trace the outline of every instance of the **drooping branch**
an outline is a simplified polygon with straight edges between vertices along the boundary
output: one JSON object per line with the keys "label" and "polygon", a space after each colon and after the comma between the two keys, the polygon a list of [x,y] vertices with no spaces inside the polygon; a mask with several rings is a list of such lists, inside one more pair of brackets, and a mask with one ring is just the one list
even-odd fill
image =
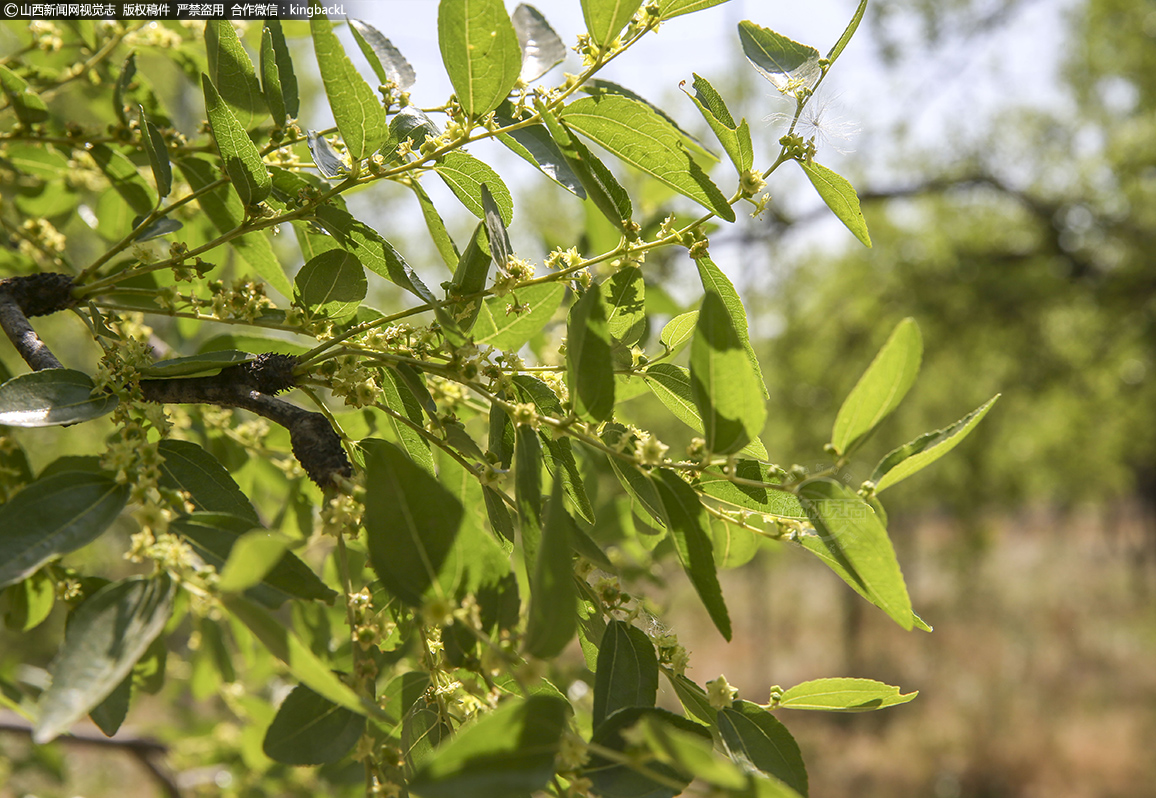
{"label": "drooping branch", "polygon": [[[182,379],[146,379],[139,383],[145,400],[150,402],[210,404],[245,409],[283,426],[289,431],[293,452],[310,478],[322,488],[335,485],[337,477],[348,477],[353,473],[339,437],[323,414],[305,410],[275,398],[276,394],[295,386],[293,371],[299,360],[293,356],[266,352],[252,361],[223,369],[217,375]],[[65,274],[46,273],[0,280],[0,324],[20,355],[34,371],[64,368],[27,319],[76,306],[72,294],[73,278]]]}

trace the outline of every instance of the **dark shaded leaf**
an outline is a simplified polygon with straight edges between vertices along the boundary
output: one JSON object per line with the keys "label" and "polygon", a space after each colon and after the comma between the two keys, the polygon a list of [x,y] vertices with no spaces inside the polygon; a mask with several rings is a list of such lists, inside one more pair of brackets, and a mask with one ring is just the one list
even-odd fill
{"label": "dark shaded leaf", "polygon": [[283,701],[265,735],[262,747],[266,755],[275,761],[292,765],[320,765],[339,761],[354,747],[366,727],[364,717],[317,694],[305,685],[298,685]]}
{"label": "dark shaded leaf", "polygon": [[574,524],[563,506],[563,487],[561,478],[555,478],[552,496],[541,532],[541,540],[537,553],[530,582],[529,614],[523,647],[527,653],[540,659],[550,659],[561,653],[577,631],[577,614],[575,606],[577,596],[570,541],[570,527]]}
{"label": "dark shaded leaf", "polygon": [[705,513],[695,491],[674,472],[667,469],[655,469],[655,480],[669,523],[669,531],[680,560],[715,625],[726,640],[731,640],[731,623],[718,581],[710,537],[707,533]]}
{"label": "dark shaded leaf", "polygon": [[606,307],[600,291],[591,287],[571,309],[568,325],[567,348],[567,381],[575,412],[580,416],[594,422],[608,421],[614,410],[614,375]]}
{"label": "dark shaded leaf", "polygon": [[39,702],[40,714],[34,728],[33,739],[38,744],[47,743],[68,730],[71,725],[103,701],[128,676],[136,662],[164,627],[171,615],[177,587],[163,572],[155,578],[135,577],[106,585],[84,602],[74,613],[66,631],[65,640],[51,666],[52,684],[42,695]]}
{"label": "dark shaded leaf", "polygon": [[780,780],[804,797],[808,795],[808,777],[799,747],[785,726],[764,708],[747,701],[737,701],[732,708],[724,708],[718,711],[718,727],[727,752],[737,762],[748,762],[760,770]]}
{"label": "dark shaded leaf", "polygon": [[195,443],[177,440],[162,440],[158,448],[165,461],[161,465],[160,486],[188,492],[195,507],[202,511],[231,514],[250,521],[255,526],[260,524],[255,509],[225,468],[214,456]]}
{"label": "dark shaded leaf", "polygon": [[360,442],[365,455],[366,479],[365,524],[370,562],[384,585],[392,594],[411,606],[421,606],[428,590],[437,588],[439,575],[456,538],[462,521],[463,509],[459,501],[429,473],[416,464],[398,447],[385,441],[371,439]]}
{"label": "dark shaded leaf", "polygon": [[43,564],[54,557],[77,550],[99,537],[119,515],[127,501],[129,488],[102,474],[71,471],[44,477],[28,485],[0,508],[0,588],[18,582],[36,571]]}
{"label": "dark shaded leaf", "polygon": [[107,414],[116,407],[118,399],[112,394],[93,394],[95,387],[89,375],[70,369],[46,369],[19,375],[0,385],[0,425],[23,427],[38,427],[76,424]]}
{"label": "dark shaded leaf", "polygon": [[803,88],[812,88],[821,73],[818,64],[819,53],[816,49],[791,40],[775,32],[749,21],[741,21],[738,27],[739,37],[745,55],[758,72],[782,92],[791,93]]}
{"label": "dark shaded leaf", "polygon": [[641,629],[619,620],[610,620],[600,642],[595,678],[592,726],[597,728],[610,714],[627,707],[653,707],[656,701],[658,685],[658,663],[654,646],[650,639]]}

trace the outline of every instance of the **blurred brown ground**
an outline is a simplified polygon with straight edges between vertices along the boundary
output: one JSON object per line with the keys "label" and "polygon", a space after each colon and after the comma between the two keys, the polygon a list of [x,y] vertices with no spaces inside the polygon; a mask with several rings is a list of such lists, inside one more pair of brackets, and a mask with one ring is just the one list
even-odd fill
{"label": "blurred brown ground", "polygon": [[721,576],[734,623],[734,644],[721,640],[690,591],[676,595],[671,622],[691,652],[691,677],[701,683],[723,673],[745,699],[765,704],[771,687],[829,676],[865,676],[921,693],[912,703],[880,712],[843,714],[780,711],[776,713],[796,737],[808,767],[812,798],[1142,798],[1156,793],[1156,566],[1142,555],[1152,544],[1152,522],[1131,506],[1110,514],[1094,512],[1063,516],[1041,510],[991,520],[970,536],[947,520],[930,518],[892,528],[916,611],[936,628],[934,633],[904,632],[801,550],[783,550]]}

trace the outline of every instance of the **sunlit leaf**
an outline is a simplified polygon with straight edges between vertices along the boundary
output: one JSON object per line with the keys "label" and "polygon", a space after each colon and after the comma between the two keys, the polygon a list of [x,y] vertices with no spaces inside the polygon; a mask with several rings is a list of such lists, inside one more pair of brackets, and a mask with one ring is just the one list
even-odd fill
{"label": "sunlit leaf", "polygon": [[899,404],[912,386],[919,371],[922,355],[922,336],[914,319],[908,318],[899,323],[842,404],[834,422],[831,441],[837,453],[844,455],[852,453]]}
{"label": "sunlit leaf", "polygon": [[584,98],[571,102],[564,108],[562,119],[567,126],[583,134],[630,165],[648,174],[674,190],[694,200],[727,221],[734,221],[735,214],[727,199],[685,150],[678,130],[644,103],[621,95],[605,94],[600,96]]}
{"label": "sunlit leaf", "polygon": [[707,292],[704,297],[691,347],[691,393],[703,421],[706,444],[710,451],[725,454],[739,451],[758,438],[766,419],[766,408],[759,377],[737,332],[731,316],[717,293]]}
{"label": "sunlit leaf", "polygon": [[356,312],[367,291],[367,283],[364,268],[355,255],[343,250],[330,250],[314,257],[304,265],[295,278],[296,287],[295,300],[312,314],[337,321],[349,318]]}
{"label": "sunlit leaf", "polygon": [[618,35],[641,5],[641,0],[582,0],[582,7],[588,32],[592,42],[601,47],[605,47]]}
{"label": "sunlit leaf", "polygon": [[875,484],[877,492],[893,485],[933,463],[961,443],[979,423],[999,398],[998,394],[977,409],[948,427],[927,433],[887,454],[875,468],[870,478]]}
{"label": "sunlit leaf", "polygon": [[902,695],[900,688],[872,680],[859,678],[826,678],[804,682],[786,690],[779,699],[778,707],[795,709],[843,712],[859,712],[870,711],[906,703],[918,696],[918,690]]}
{"label": "sunlit leaf", "polygon": [[612,415],[614,407],[614,383],[613,364],[610,354],[611,347],[606,308],[599,290],[591,287],[572,308],[568,325],[567,350],[567,380],[575,410],[579,415],[592,421],[605,421]]}
{"label": "sunlit leaf", "polygon": [[522,56],[517,35],[501,0],[440,0],[438,11],[438,39],[443,61],[459,103],[469,117],[478,118],[496,109],[512,90],[521,72]]}
{"label": "sunlit leaf", "polygon": [[206,20],[204,35],[208,65],[208,77],[220,93],[220,97],[242,129],[246,130],[260,122],[267,112],[267,107],[256,71],[250,57],[244,48],[231,22],[220,19]]}
{"label": "sunlit leaf", "polygon": [[352,160],[359,161],[380,148],[388,135],[385,111],[378,97],[361,76],[348,58],[340,41],[332,30],[331,23],[321,13],[310,16],[310,27],[319,69],[335,122]]}
{"label": "sunlit leaf", "polygon": [[910,600],[902,573],[886,530],[871,507],[847,487],[829,478],[820,478],[804,482],[799,489],[800,501],[830,557],[836,560],[855,578],[871,601],[881,608],[904,629],[910,630],[914,625]]}
{"label": "sunlit leaf", "polygon": [[867,226],[861,210],[858,196],[854,188],[847,180],[831,170],[813,161],[800,160],[798,163],[820,196],[837,218],[867,247],[872,247]]}

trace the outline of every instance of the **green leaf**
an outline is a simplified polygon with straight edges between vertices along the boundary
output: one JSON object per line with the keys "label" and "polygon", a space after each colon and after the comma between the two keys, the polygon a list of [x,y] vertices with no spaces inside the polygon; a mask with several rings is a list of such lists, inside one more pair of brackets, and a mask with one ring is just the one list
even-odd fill
{"label": "green leaf", "polygon": [[870,711],[906,703],[918,696],[918,691],[901,695],[900,688],[869,679],[853,678],[826,678],[807,681],[790,688],[783,693],[778,703],[778,707],[794,709],[843,712],[859,712]]}
{"label": "green leaf", "polygon": [[250,353],[233,350],[219,350],[213,352],[157,361],[148,366],[138,367],[141,376],[152,378],[168,378],[189,376],[217,372],[221,369],[255,360],[256,356]]}
{"label": "green leaf", "polygon": [[165,460],[160,466],[160,486],[164,488],[187,491],[196,510],[230,514],[250,521],[254,527],[260,525],[259,519],[253,506],[226,469],[214,456],[195,443],[170,439],[159,442],[159,451]]}
{"label": "green leaf", "polygon": [[626,231],[633,212],[630,196],[622,187],[612,173],[565,125],[543,107],[538,109],[550,135],[557,145],[565,160],[584,188],[588,199],[594,204],[616,230]]}
{"label": "green leaf", "polygon": [[[660,783],[627,764],[619,764],[592,753],[583,774],[592,781],[596,795],[618,798],[670,798],[681,793],[691,780],[667,764],[648,758],[641,759],[640,764],[645,766],[646,770],[663,778]],[[710,735],[706,727],[662,709],[651,707],[627,707],[611,715],[595,728],[591,741],[595,745],[620,752],[635,748],[623,736],[624,731],[636,726],[642,721],[657,720],[676,729],[699,737],[709,743]]]}
{"label": "green leaf", "polygon": [[692,395],[690,372],[684,368],[667,363],[658,363],[647,368],[643,375],[646,385],[657,398],[682,422],[699,433],[703,432],[703,424]]}
{"label": "green leaf", "polygon": [[378,97],[357,71],[347,56],[341,43],[332,30],[331,23],[322,14],[310,17],[310,27],[319,68],[327,97],[338,129],[354,162],[361,160],[381,147],[388,135],[385,111]]}
{"label": "green leaf", "polygon": [[[582,183],[553,139],[544,125],[535,124],[498,134],[497,139],[516,154],[538,169],[549,178],[583,200],[588,196]],[[513,120],[499,116],[497,122],[504,127],[513,124]],[[519,5],[519,10],[529,6]]]}
{"label": "green leaf", "polygon": [[455,300],[461,297],[471,297],[456,302],[445,310],[462,333],[468,333],[473,326],[483,303],[479,295],[484,291],[492,259],[487,248],[484,223],[479,223],[475,228],[469,244],[461,256],[455,269],[453,278],[447,289],[447,300]]}
{"label": "green leaf", "polygon": [[707,256],[694,259],[705,292],[714,292],[722,301],[730,317],[735,330],[745,350],[757,377],[763,397],[768,399],[769,395],[757,357],[750,340],[747,314],[741,298],[726,274]]}
{"label": "green leaf", "polygon": [[644,103],[621,95],[607,94],[576,100],[565,107],[562,118],[567,126],[583,134],[627,163],[702,205],[727,221],[735,221],[734,211],[723,194],[711,181],[683,147],[678,130]]}
{"label": "green leaf", "polygon": [[681,146],[690,152],[714,162],[720,161],[718,155],[706,148],[698,138],[680,127],[676,120],[669,115],[660,107],[652,103],[626,87],[611,81],[595,78],[583,85],[582,90],[586,93],[596,97],[607,95],[613,95],[622,96],[641,103],[668,123],[676,130],[680,138]]}
{"label": "green leaf", "polygon": [[142,142],[147,155],[159,195],[162,199],[170,194],[172,182],[172,169],[165,141],[158,130],[146,117],[142,107],[139,112],[139,118]]}
{"label": "green leaf", "polygon": [[871,507],[848,488],[830,478],[805,481],[799,488],[799,498],[820,539],[832,558],[839,562],[859,583],[865,595],[905,629],[910,630],[914,625],[910,600],[902,574],[886,530]]}
{"label": "green leaf", "polygon": [[138,216],[144,216],[150,213],[157,204],[152,188],[139,173],[136,166],[123,154],[104,144],[96,144],[88,151],[109,182],[111,186]]}
{"label": "green leaf", "polygon": [[429,196],[418,181],[410,181],[409,186],[417,197],[430,236],[443,260],[450,270],[455,269],[460,257],[457,247],[447,230],[444,222]]}
{"label": "green leaf", "polygon": [[222,99],[209,77],[202,74],[202,84],[209,123],[216,146],[225,164],[225,169],[244,206],[252,206],[264,200],[270,193],[272,186],[271,178],[258,150],[228,106]]}
{"label": "green leaf", "polygon": [[215,19],[206,21],[204,36],[208,62],[208,75],[212,83],[221,92],[221,97],[242,129],[247,130],[262,120],[268,111],[256,71],[231,22],[224,20]]}
{"label": "green leaf", "polygon": [[671,685],[687,713],[717,731],[717,710],[711,706],[709,698],[704,689],[684,675],[677,675],[665,667],[662,671]]}
{"label": "green leaf", "polygon": [[799,747],[785,726],[768,711],[757,705],[747,701],[737,701],[732,708],[724,708],[718,711],[718,724],[721,736],[728,754],[737,762],[748,762],[761,771],[778,779],[803,796],[808,795],[808,777]]}
{"label": "green leaf", "polygon": [[606,421],[611,417],[614,407],[614,375],[606,308],[599,290],[591,287],[572,307],[568,324],[567,347],[567,380],[574,409],[579,416],[594,422]]}
{"label": "green leaf", "polygon": [[546,786],[554,772],[554,762],[570,710],[565,700],[551,695],[537,694],[507,701],[491,712],[486,713],[474,724],[467,727],[435,752],[408,785],[411,792],[423,798],[504,798],[531,793]]}
{"label": "green leaf", "polygon": [[839,220],[867,247],[872,247],[866,222],[861,211],[859,199],[854,188],[847,180],[831,170],[815,162],[800,160],[798,163],[822,199]]}
{"label": "green leaf", "polygon": [[459,501],[431,475],[415,463],[397,446],[381,440],[370,439],[360,442],[365,454],[366,484],[365,521],[370,562],[385,588],[408,605],[421,607],[428,590],[438,585],[438,577],[456,538],[462,521],[463,508]]}
{"label": "green leaf", "polygon": [[[567,497],[578,515],[592,525],[595,520],[593,509],[584,487],[573,453],[570,437],[555,438],[545,431],[538,431],[548,472],[553,476],[562,476]],[[544,382],[528,375],[518,375],[512,379],[523,401],[533,403],[539,412],[556,418],[563,417],[565,413],[557,396]]]}
{"label": "green leaf", "polygon": [[105,736],[110,737],[114,736],[126,718],[130,703],[133,690],[133,680],[131,674],[122,680],[104,700],[90,711],[89,716]]}
{"label": "green leaf", "polygon": [[494,110],[506,99],[518,79],[523,60],[516,33],[501,0],[440,0],[438,11],[438,40],[443,61],[459,103],[466,114],[474,120]]}
{"label": "green leaf", "polygon": [[330,250],[316,255],[304,265],[295,278],[296,289],[295,302],[308,310],[310,315],[340,321],[348,319],[354,315],[367,292],[367,283],[364,268],[356,256],[345,250]]}
{"label": "green leaf", "polygon": [[455,151],[446,154],[434,167],[439,176],[468,210],[479,219],[484,219],[485,213],[482,197],[482,185],[487,186],[500,212],[503,223],[508,226],[512,221],[513,211],[513,204],[510,192],[496,172],[486,164],[465,152]]}
{"label": "green leaf", "polygon": [[644,296],[645,288],[642,270],[637,266],[631,265],[620,269],[599,286],[607,312],[607,327],[612,338],[627,345],[635,344],[642,338],[646,328],[646,318]]}
{"label": "green leaf", "polygon": [[738,524],[716,518],[710,518],[708,528],[712,541],[712,546],[717,566],[721,571],[740,567],[751,561],[759,549],[759,537],[754,531]]}
{"label": "green leaf", "polygon": [[850,41],[855,33],[864,15],[868,4],[868,0],[861,0],[852,18],[844,31],[836,43],[827,54],[826,59],[833,65],[834,63]]}
{"label": "green leaf", "polygon": [[537,434],[529,424],[515,427],[515,497],[520,523],[522,548],[528,571],[537,560],[541,541],[541,444]]}
{"label": "green leaf", "polygon": [[276,762],[292,765],[321,765],[340,761],[355,746],[365,729],[365,719],[357,713],[333,703],[304,685],[298,685],[283,701],[265,735],[262,748],[265,754]]}
{"label": "green leaf", "polygon": [[[266,68],[272,71],[273,65],[265,66],[264,59],[268,57],[264,48],[265,31],[269,34],[271,46],[271,55],[275,63],[275,74],[279,85],[277,89],[280,93],[284,114],[290,118],[297,118],[299,110],[299,102],[298,85],[291,57],[281,26],[280,19],[266,19],[264,25],[262,51],[262,75],[267,75]],[[269,91],[274,88],[267,83],[264,88],[270,109],[274,107],[274,101],[269,100]],[[274,125],[280,125],[283,120],[274,117]]]}
{"label": "green leaf", "polygon": [[685,14],[697,12],[713,6],[728,2],[728,0],[659,0],[660,17],[664,20]]}
{"label": "green leaf", "polygon": [[592,42],[604,49],[624,28],[641,4],[641,0],[582,0],[582,7],[588,32]]}
{"label": "green leaf", "polygon": [[273,118],[275,127],[283,125],[288,116],[285,101],[284,92],[281,81],[273,30],[267,24],[262,31],[259,64],[263,96]]}
{"label": "green leaf", "polygon": [[704,297],[691,347],[691,393],[703,422],[707,448],[714,453],[727,454],[739,451],[757,439],[766,419],[766,405],[760,389],[760,379],[737,332],[731,315],[717,293],[708,291]]}
{"label": "green leaf", "polygon": [[286,552],[291,542],[286,536],[263,529],[256,529],[245,533],[238,538],[220,572],[218,589],[225,592],[242,592],[262,582],[278,563]]}
{"label": "green leaf", "polygon": [[101,474],[70,471],[41,478],[28,485],[0,508],[0,588],[20,581],[54,557],[77,550],[99,537],[119,515],[128,498],[129,488]]}
{"label": "green leaf", "polygon": [[[293,288],[271,246],[269,236],[264,232],[255,232],[229,242],[257,275],[286,297],[293,296]],[[214,226],[220,233],[228,233],[239,227],[244,218],[244,210],[239,199],[225,184],[216,189],[198,194],[198,203]],[[178,160],[177,165],[194,191],[200,192],[216,181],[219,175],[215,166],[201,158],[188,157]]]}
{"label": "green leaf", "polygon": [[323,206],[317,209],[317,220],[338,242],[343,248],[355,256],[365,267],[416,295],[424,301],[432,303],[436,301],[430,291],[415,272],[390,243],[369,226],[355,219],[348,212],[332,206]]}
{"label": "green leaf", "polygon": [[706,515],[695,491],[674,472],[664,468],[654,470],[655,482],[669,521],[669,532],[681,562],[716,627],[727,641],[731,639],[731,623],[718,581],[710,538],[705,530]]}
{"label": "green leaf", "polygon": [[106,585],[90,597],[74,612],[65,634],[64,642],[50,668],[53,683],[42,695],[39,703],[40,715],[34,728],[33,739],[37,744],[44,744],[56,738],[105,699],[129,674],[138,659],[164,628],[171,615],[177,587],[163,572],[156,578],[135,577]]}
{"label": "green leaf", "polygon": [[220,601],[232,615],[253,633],[256,638],[276,657],[286,664],[291,674],[319,695],[340,706],[369,717],[384,717],[383,713],[373,701],[360,697],[340,680],[301,640],[294,632],[257,605],[235,594],[223,594]]}
{"label": "green leaf", "polygon": [[506,270],[513,252],[501,211],[487,185],[483,183],[480,187],[484,214],[483,219],[490,252],[494,262],[500,271]]}
{"label": "green leaf", "polygon": [[753,148],[749,127],[745,119],[739,124],[735,123],[722,98],[707,80],[693,73],[694,78],[693,87],[696,94],[690,96],[734,164],[737,171],[741,174],[751,169],[754,161]]}
{"label": "green leaf", "polygon": [[[540,659],[548,659],[558,656],[577,632],[577,594],[570,542],[570,526],[574,523],[564,508],[562,479],[555,478],[552,496],[541,531],[541,538],[530,581],[530,603],[524,646],[526,653]],[[519,428],[533,432],[528,426]]]}
{"label": "green leaf", "polygon": [[32,125],[47,120],[49,116],[48,108],[43,99],[31,90],[28,83],[4,65],[0,64],[0,86],[7,96],[21,123],[25,125]]}
{"label": "green leaf", "polygon": [[672,351],[677,349],[683,344],[691,339],[698,320],[698,311],[691,311],[674,317],[665,325],[660,335],[660,341],[667,349]]}
{"label": "green leaf", "polygon": [[[220,569],[224,566],[238,540],[257,524],[247,517],[217,512],[198,512],[174,520],[171,526],[174,531],[186,538],[197,554],[208,564]],[[261,583],[246,590],[247,596],[274,610],[290,599],[320,600],[330,604],[337,594],[320,580],[306,564],[290,552],[286,552],[272,569],[264,577]]]}
{"label": "green leaf", "polygon": [[567,53],[565,44],[537,9],[521,2],[516,8],[511,18],[517,37],[522,56],[519,79],[527,83],[536,80],[565,59]]}
{"label": "green leaf", "polygon": [[738,459],[733,466],[733,475],[745,481],[743,485],[731,481],[716,468],[705,469],[695,482],[696,487],[705,494],[724,502],[759,513],[805,520],[806,515],[796,496],[789,491],[751,485],[752,482],[775,484],[781,482],[781,477],[771,471],[769,467],[755,460]]}
{"label": "green leaf", "polygon": [[747,775],[739,765],[714,751],[712,743],[697,733],[691,733],[674,727],[653,716],[643,717],[640,725],[649,748],[659,761],[674,767],[687,776],[705,781],[717,787],[729,790],[741,790],[747,783]]}
{"label": "green leaf", "polygon": [[897,407],[912,386],[920,368],[922,353],[922,337],[914,319],[908,318],[900,322],[842,404],[834,422],[831,442],[838,454],[846,456],[855,451],[884,419]]}
{"label": "green leaf", "polygon": [[413,427],[391,416],[390,422],[399,443],[413,461],[431,474],[436,473],[429,443],[415,428],[424,428],[424,420],[420,402],[401,376],[394,369],[386,368],[381,370],[382,399],[387,407],[410,421]]}
{"label": "green leaf", "polygon": [[374,27],[359,19],[348,19],[350,29],[359,47],[382,84],[392,83],[402,91],[407,91],[413,86],[416,77],[413,68],[396,47]]}
{"label": "green leaf", "polygon": [[112,411],[117,405],[117,398],[110,394],[92,394],[96,387],[87,374],[69,369],[45,369],[16,376],[0,385],[0,425],[23,427],[39,427],[75,424],[102,416]]}
{"label": "green leaf", "polygon": [[933,463],[961,443],[979,423],[999,398],[998,393],[977,409],[948,427],[927,433],[887,454],[875,468],[870,478],[875,484],[876,493],[899,482]]}
{"label": "green leaf", "polygon": [[475,344],[491,346],[506,351],[516,351],[542,329],[553,317],[565,295],[565,285],[559,282],[551,282],[525,286],[517,289],[505,297],[489,297],[483,302],[473,329]]}
{"label": "green leaf", "polygon": [[610,714],[627,707],[654,707],[656,702],[658,685],[658,663],[654,645],[643,630],[623,621],[610,620],[600,642],[595,678],[592,726],[596,729]]}
{"label": "green leaf", "polygon": [[55,604],[56,590],[54,580],[42,569],[29,574],[27,578],[8,587],[5,594],[7,604],[4,615],[4,626],[15,632],[27,632],[39,626],[50,614]]}
{"label": "green leaf", "polygon": [[749,21],[741,21],[738,27],[739,37],[745,55],[758,72],[782,92],[791,93],[804,88],[812,88],[821,74],[818,62],[820,54],[815,48],[803,45],[779,34]]}

